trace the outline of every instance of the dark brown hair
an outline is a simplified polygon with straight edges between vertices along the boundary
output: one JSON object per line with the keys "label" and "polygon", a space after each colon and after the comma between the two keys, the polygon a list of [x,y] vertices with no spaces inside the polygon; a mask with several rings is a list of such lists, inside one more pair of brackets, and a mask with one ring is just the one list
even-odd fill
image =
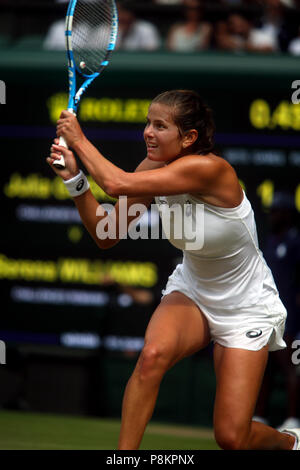
{"label": "dark brown hair", "polygon": [[182,136],[192,129],[196,129],[198,132],[198,139],[191,147],[192,151],[198,154],[206,154],[211,152],[214,148],[214,140],[215,126],[210,108],[204,103],[197,92],[190,90],[172,90],[159,94],[151,103],[159,103],[173,108],[173,119],[178,128],[180,133]]}

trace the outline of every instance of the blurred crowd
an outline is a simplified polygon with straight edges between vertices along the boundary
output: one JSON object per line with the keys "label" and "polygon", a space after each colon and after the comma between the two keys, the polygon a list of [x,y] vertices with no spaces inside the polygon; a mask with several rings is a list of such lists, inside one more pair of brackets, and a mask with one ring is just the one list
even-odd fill
{"label": "blurred crowd", "polygon": [[[214,0],[207,2],[200,0],[144,0],[144,4],[153,4],[160,5],[162,9],[173,6],[177,6],[178,20],[173,23],[163,27],[159,15],[153,15],[153,21],[143,17],[136,7],[136,3],[128,0],[118,0],[119,20],[119,34],[117,48],[121,50],[131,51],[142,50],[148,51],[163,50],[182,52],[194,52],[208,50],[217,50],[241,53],[246,52],[266,53],[279,52],[286,52],[296,55],[300,55],[300,0]],[[64,23],[63,19],[51,25],[44,43],[44,47],[50,49],[60,49],[65,47],[64,38]],[[61,4],[66,0],[56,0]]]}

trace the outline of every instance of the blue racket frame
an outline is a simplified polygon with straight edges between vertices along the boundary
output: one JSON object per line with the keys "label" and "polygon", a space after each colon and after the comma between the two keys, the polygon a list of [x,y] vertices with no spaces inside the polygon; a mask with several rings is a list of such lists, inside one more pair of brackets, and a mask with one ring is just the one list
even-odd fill
{"label": "blue racket frame", "polygon": [[[72,47],[72,27],[74,11],[78,0],[71,0],[69,3],[67,13],[65,27],[65,33],[67,53],[68,62],[69,84],[69,93],[68,110],[76,114],[77,108],[82,95],[92,82],[96,78],[102,73],[109,63],[109,58],[112,51],[114,50],[116,43],[118,31],[118,14],[116,5],[114,0],[112,0],[113,15],[112,16],[112,24],[110,40],[105,57],[101,64],[99,64],[99,72],[89,75],[83,73],[78,67],[75,62]],[[81,76],[86,79],[76,93],[76,71]]]}

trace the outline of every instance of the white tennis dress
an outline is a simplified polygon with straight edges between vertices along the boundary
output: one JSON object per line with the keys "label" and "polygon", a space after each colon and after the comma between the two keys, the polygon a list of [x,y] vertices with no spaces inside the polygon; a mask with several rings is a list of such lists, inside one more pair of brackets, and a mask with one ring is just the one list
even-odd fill
{"label": "white tennis dress", "polygon": [[[250,203],[245,194],[242,203],[234,208],[222,208],[206,203],[189,194],[155,198],[159,210],[165,234],[172,244],[183,251],[183,262],[176,267],[163,291],[163,296],[175,291],[181,292],[194,301],[208,320],[212,340],[224,346],[258,351],[268,343],[270,351],[284,348],[287,344],[282,340],[287,312],[281,301],[271,272],[259,248],[254,214]],[[189,230],[184,231],[186,225]]]}

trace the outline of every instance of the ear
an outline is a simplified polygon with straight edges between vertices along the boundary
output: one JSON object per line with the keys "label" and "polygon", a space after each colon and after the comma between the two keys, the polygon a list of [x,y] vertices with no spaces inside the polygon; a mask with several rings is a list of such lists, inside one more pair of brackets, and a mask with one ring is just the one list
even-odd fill
{"label": "ear", "polygon": [[190,129],[185,135],[183,139],[183,144],[182,142],[183,148],[187,148],[195,143],[198,137],[198,131],[195,129]]}

